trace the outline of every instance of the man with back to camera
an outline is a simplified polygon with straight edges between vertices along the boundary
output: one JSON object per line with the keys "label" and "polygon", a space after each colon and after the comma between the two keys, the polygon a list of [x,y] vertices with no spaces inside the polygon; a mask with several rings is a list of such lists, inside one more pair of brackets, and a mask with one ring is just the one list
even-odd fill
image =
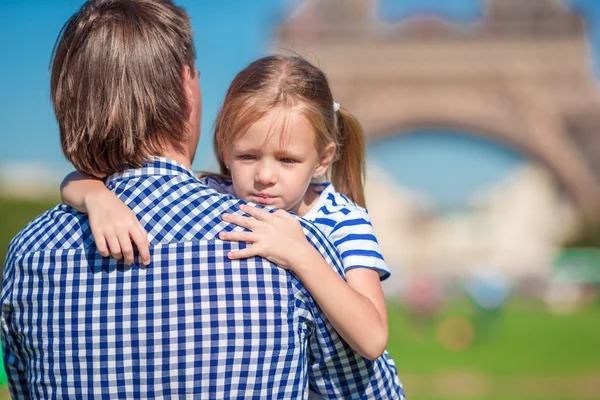
{"label": "man with back to camera", "polygon": [[[239,229],[220,220],[223,213],[239,213],[240,201],[202,186],[190,170],[200,132],[201,97],[189,16],[169,0],[89,0],[67,21],[56,45],[52,60],[51,95],[59,127],[63,152],[79,172],[106,179],[106,185],[134,211],[148,233],[151,244],[148,267],[102,257],[94,246],[87,216],[61,204],[34,219],[10,244],[4,270],[2,297],[2,349],[12,397],[19,398],[306,398],[309,388],[326,398],[389,398],[398,380],[378,367],[378,362],[359,358],[336,334],[304,287],[294,276],[263,258],[230,261],[225,254],[245,245],[217,240],[219,231]],[[340,260],[333,247],[314,226],[302,220],[308,239],[340,274]]]}

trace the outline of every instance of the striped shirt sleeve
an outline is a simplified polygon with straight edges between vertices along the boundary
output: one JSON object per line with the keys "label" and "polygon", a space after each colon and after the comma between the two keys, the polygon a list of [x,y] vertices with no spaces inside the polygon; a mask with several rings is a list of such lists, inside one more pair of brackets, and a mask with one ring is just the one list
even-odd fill
{"label": "striped shirt sleeve", "polygon": [[369,218],[366,210],[359,208],[352,210],[340,221],[336,223],[329,236],[331,241],[337,249],[342,259],[344,270],[346,272],[351,269],[356,268],[365,268],[377,270],[381,280],[387,279],[390,275],[390,271],[386,264],[381,252],[374,230]]}

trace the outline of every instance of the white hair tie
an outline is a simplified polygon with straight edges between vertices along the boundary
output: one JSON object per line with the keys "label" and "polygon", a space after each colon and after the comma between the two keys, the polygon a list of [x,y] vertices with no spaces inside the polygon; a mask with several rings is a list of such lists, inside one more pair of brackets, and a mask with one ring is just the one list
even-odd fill
{"label": "white hair tie", "polygon": [[338,112],[340,108],[340,104],[334,101],[333,104],[333,108],[334,112]]}

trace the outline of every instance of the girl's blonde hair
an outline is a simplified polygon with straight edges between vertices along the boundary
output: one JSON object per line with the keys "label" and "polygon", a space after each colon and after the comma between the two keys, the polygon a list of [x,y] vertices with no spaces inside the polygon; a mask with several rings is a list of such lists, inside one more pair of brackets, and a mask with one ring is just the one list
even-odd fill
{"label": "girl's blonde hair", "polygon": [[334,108],[334,100],[326,77],[322,71],[301,57],[276,55],[262,58],[253,62],[237,74],[229,88],[215,123],[214,147],[219,160],[221,175],[229,176],[229,172],[224,161],[225,151],[229,148],[255,123],[276,107],[298,110],[310,123],[316,134],[315,148],[320,156],[330,142],[336,144],[336,152],[330,173],[331,181],[336,189],[361,206],[365,207],[364,184],[365,147],[363,130],[356,118],[343,107],[336,112]]}

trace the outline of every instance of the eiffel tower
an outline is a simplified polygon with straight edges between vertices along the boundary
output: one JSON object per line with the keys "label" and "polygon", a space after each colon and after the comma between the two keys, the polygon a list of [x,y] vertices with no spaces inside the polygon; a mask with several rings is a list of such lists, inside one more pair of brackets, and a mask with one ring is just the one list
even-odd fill
{"label": "eiffel tower", "polygon": [[504,143],[547,167],[565,193],[586,217],[595,217],[600,209],[600,98],[591,65],[585,20],[559,0],[488,0],[482,18],[466,27],[432,16],[416,16],[393,24],[377,18],[377,0],[306,0],[278,27],[274,46],[278,52],[293,52],[309,59],[327,73],[336,99],[354,113],[363,124],[368,140],[403,134],[421,128],[448,128],[486,137]]}

